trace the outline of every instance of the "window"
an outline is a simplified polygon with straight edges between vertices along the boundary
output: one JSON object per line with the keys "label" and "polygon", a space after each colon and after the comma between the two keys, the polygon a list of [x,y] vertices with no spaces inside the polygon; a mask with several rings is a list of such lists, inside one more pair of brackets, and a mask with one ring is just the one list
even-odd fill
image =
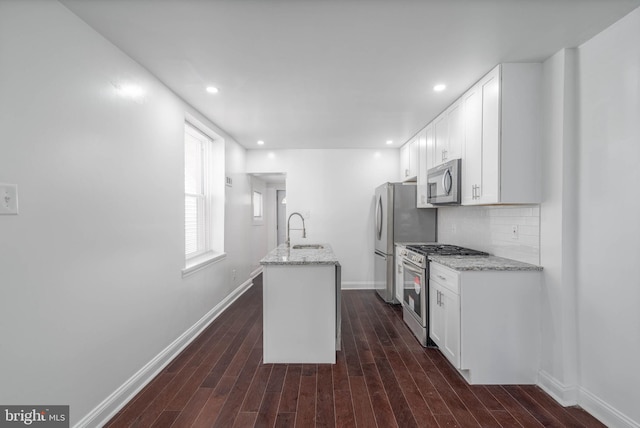
{"label": "window", "polygon": [[253,194],[253,200],[252,198],[253,206],[253,216],[254,220],[262,219],[263,215],[263,200],[262,195],[260,192],[254,191]]}
{"label": "window", "polygon": [[185,230],[185,266],[184,275],[196,270],[218,259],[223,256],[224,224],[224,147],[223,142],[217,141],[198,128],[186,122],[185,126],[184,151]]}
{"label": "window", "polygon": [[210,224],[210,201],[208,189],[209,177],[208,159],[210,154],[210,140],[187,124],[185,136],[185,258],[191,258],[202,254],[210,250],[209,234]]}

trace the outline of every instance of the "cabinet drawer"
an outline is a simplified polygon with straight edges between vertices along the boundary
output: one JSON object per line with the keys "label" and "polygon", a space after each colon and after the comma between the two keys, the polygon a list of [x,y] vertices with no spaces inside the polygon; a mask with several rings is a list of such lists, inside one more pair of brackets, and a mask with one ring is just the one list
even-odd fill
{"label": "cabinet drawer", "polygon": [[459,273],[453,270],[439,264],[430,261],[430,281],[434,281],[446,288],[459,295]]}

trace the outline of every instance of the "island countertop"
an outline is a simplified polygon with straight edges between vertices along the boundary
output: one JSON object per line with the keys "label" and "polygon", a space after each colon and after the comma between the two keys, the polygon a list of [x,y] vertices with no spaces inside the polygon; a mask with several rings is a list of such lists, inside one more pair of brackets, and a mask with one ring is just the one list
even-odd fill
{"label": "island countertop", "polygon": [[267,254],[260,262],[261,265],[339,265],[339,262],[330,245],[322,243],[320,249],[310,248],[304,248],[298,249],[293,245],[282,244]]}

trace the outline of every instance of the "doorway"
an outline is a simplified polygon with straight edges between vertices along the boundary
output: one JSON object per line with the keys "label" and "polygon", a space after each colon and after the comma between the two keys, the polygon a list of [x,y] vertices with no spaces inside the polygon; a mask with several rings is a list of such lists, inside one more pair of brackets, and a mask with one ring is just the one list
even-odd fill
{"label": "doorway", "polygon": [[285,244],[286,238],[286,190],[276,190],[276,201],[277,221],[276,225],[277,233],[277,245]]}

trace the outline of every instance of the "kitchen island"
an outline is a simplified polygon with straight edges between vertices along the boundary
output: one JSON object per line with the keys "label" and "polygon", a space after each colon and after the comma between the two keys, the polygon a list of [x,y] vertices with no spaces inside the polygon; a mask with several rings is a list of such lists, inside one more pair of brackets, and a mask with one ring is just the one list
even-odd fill
{"label": "kitchen island", "polygon": [[341,267],[332,249],[328,244],[309,245],[291,245],[283,244],[266,255],[260,262],[263,267],[263,363],[306,363],[310,364],[335,363],[336,351],[340,349],[340,313]]}

